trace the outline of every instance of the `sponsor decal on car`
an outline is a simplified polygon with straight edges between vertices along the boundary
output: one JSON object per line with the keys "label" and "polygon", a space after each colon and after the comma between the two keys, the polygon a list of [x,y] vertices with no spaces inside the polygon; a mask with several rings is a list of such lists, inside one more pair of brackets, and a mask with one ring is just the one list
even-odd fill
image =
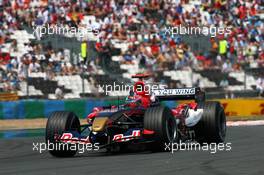
{"label": "sponsor decal on car", "polygon": [[140,130],[133,130],[131,135],[127,135],[121,134],[114,135],[113,140],[113,141],[120,142],[126,142],[131,140],[135,138],[135,137],[139,137],[140,135]]}
{"label": "sponsor decal on car", "polygon": [[74,144],[78,143],[79,144],[83,144],[90,143],[89,136],[86,137],[88,138],[83,138],[73,137],[73,134],[71,133],[62,133],[64,134],[60,137],[59,141],[66,143],[70,143]]}
{"label": "sponsor decal on car", "polygon": [[181,89],[164,89],[154,90],[153,93],[155,96],[163,96],[178,95],[195,95],[195,88],[183,88]]}

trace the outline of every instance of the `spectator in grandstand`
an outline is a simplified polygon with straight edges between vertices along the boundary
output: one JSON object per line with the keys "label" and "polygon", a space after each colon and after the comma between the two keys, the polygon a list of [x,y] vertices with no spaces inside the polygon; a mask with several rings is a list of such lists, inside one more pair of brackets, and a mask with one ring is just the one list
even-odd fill
{"label": "spectator in grandstand", "polygon": [[264,74],[260,76],[257,80],[256,85],[256,89],[259,93],[260,96],[264,96]]}
{"label": "spectator in grandstand", "polygon": [[220,85],[219,83],[220,87],[221,87],[225,89],[227,89],[229,85],[229,82],[227,78],[225,77],[220,81]]}
{"label": "spectator in grandstand", "polygon": [[57,87],[55,91],[55,92],[56,99],[63,99],[64,97],[64,96],[63,92],[61,88]]}
{"label": "spectator in grandstand", "polygon": [[20,62],[18,66],[18,77],[20,81],[24,81],[26,79],[28,72],[28,67],[24,62]]}
{"label": "spectator in grandstand", "polygon": [[9,53],[17,52],[18,50],[17,40],[15,39],[14,39],[11,44],[9,51]]}
{"label": "spectator in grandstand", "polygon": [[95,61],[88,61],[88,65],[87,68],[86,67],[84,64],[84,68],[85,70],[86,68],[88,72],[92,74],[96,74],[97,72],[97,68],[94,62]]}
{"label": "spectator in grandstand", "polygon": [[69,62],[62,62],[61,69],[62,67],[62,74],[65,75],[71,75],[72,73],[73,68],[71,63]]}
{"label": "spectator in grandstand", "polygon": [[146,66],[146,57],[141,51],[139,55],[138,54],[139,63],[139,67],[140,69],[144,69]]}
{"label": "spectator in grandstand", "polygon": [[164,55],[164,52],[160,52],[157,57],[157,62],[159,70],[160,69],[165,69],[166,67],[166,65],[164,64],[166,61],[166,59]]}
{"label": "spectator in grandstand", "polygon": [[3,84],[2,82],[3,86],[3,90],[4,92],[8,92],[12,90],[10,89],[12,89],[9,81],[7,80],[9,79],[3,79]]}
{"label": "spectator in grandstand", "polygon": [[259,55],[259,58],[257,62],[258,62],[258,66],[260,67],[264,67],[264,50],[262,50]]}
{"label": "spectator in grandstand", "polygon": [[40,71],[40,65],[38,60],[35,59],[37,58],[33,58],[30,64],[29,65],[29,73],[34,73],[35,71],[35,73]]}
{"label": "spectator in grandstand", "polygon": [[222,66],[222,72],[225,73],[229,73],[234,70],[233,69],[231,62],[229,61],[231,60],[226,60]]}
{"label": "spectator in grandstand", "polygon": [[219,53],[223,61],[225,61],[227,57],[227,54],[228,44],[227,40],[226,40],[223,38],[219,40]]}
{"label": "spectator in grandstand", "polygon": [[52,80],[53,79],[55,75],[54,74],[54,64],[52,59],[49,59],[48,66],[47,64],[46,71],[46,77],[45,78],[49,80]]}
{"label": "spectator in grandstand", "polygon": [[230,98],[234,98],[234,94],[229,90],[229,82],[227,78],[227,74],[220,82],[219,86],[223,88],[225,92],[225,97],[226,99],[230,97]]}
{"label": "spectator in grandstand", "polygon": [[8,80],[10,81],[10,90],[13,91],[19,90],[19,83],[17,75],[15,72],[11,72],[8,76]]}
{"label": "spectator in grandstand", "polygon": [[133,58],[133,57],[130,51],[128,51],[123,55],[124,61],[124,63],[127,64],[132,64]]}
{"label": "spectator in grandstand", "polygon": [[216,65],[216,60],[218,52],[218,44],[215,38],[211,38],[210,40],[211,44],[210,57],[212,60],[214,65]]}

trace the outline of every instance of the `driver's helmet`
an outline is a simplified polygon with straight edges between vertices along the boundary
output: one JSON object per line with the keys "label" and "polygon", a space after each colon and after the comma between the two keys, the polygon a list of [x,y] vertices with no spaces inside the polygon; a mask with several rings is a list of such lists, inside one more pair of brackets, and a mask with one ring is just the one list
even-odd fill
{"label": "driver's helmet", "polygon": [[148,94],[147,90],[145,86],[145,83],[143,81],[139,81],[135,83],[134,86],[134,91],[136,94],[137,95],[144,96]]}

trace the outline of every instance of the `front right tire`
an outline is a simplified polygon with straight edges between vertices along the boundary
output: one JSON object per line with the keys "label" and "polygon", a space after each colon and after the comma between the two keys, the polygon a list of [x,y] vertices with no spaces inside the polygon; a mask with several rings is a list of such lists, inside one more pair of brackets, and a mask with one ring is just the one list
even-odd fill
{"label": "front right tire", "polygon": [[204,103],[203,108],[203,114],[201,119],[195,127],[195,131],[196,139],[199,143],[221,143],[225,141],[226,131],[226,118],[223,107],[222,107],[220,103],[215,101],[209,101]]}
{"label": "front right tire", "polygon": [[168,107],[160,106],[156,106],[158,107],[151,107],[146,110],[144,116],[144,127],[145,129],[154,131],[154,141],[150,146],[149,148],[153,151],[161,151],[165,149],[165,144],[170,144],[178,141],[178,134],[176,121],[171,111]]}

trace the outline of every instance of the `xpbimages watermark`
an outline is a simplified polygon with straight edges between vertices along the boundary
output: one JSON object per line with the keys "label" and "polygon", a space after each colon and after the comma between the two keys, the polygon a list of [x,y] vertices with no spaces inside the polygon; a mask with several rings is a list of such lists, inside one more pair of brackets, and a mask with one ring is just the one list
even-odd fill
{"label": "xpbimages watermark", "polygon": [[63,151],[65,150],[70,151],[78,151],[78,153],[83,153],[87,151],[98,151],[99,149],[99,143],[93,143],[95,144],[89,143],[84,143],[72,144],[60,142],[58,143],[52,143],[48,141],[47,143],[42,142],[40,143],[32,143],[33,148],[31,149],[34,151],[38,151],[36,152],[42,153],[46,151],[54,151],[52,150]]}
{"label": "xpbimages watermark", "polygon": [[100,31],[99,28],[90,26],[82,27],[74,27],[59,25],[52,25],[46,24],[48,25],[44,25],[34,26],[33,29],[33,34],[36,36],[42,37],[44,35],[52,35],[56,34],[63,35],[71,35],[79,37],[83,37],[89,33],[93,33],[94,35],[98,35]]}
{"label": "xpbimages watermark", "polygon": [[136,90],[138,92],[145,92],[147,96],[148,95],[151,95],[151,92],[161,89],[164,89],[168,86],[161,84],[143,84],[145,85],[140,84],[132,85],[128,84],[124,84],[122,81],[121,83],[113,82],[113,84],[99,84],[97,88],[104,92],[106,96],[113,92],[121,92],[119,91],[126,92],[128,95],[129,93],[130,92]]}
{"label": "xpbimages watermark", "polygon": [[164,148],[165,151],[169,151],[169,152],[173,153],[177,151],[208,151],[212,154],[214,154],[220,151],[231,151],[232,149],[231,145],[233,144],[231,143],[209,143],[211,144],[205,143],[201,144],[196,142],[185,142],[179,141],[179,143],[165,143]]}
{"label": "xpbimages watermark", "polygon": [[169,35],[169,36],[173,37],[177,35],[201,35],[215,37],[218,35],[224,35],[222,34],[230,35],[232,31],[230,26],[228,27],[221,27],[209,26],[211,27],[205,26],[184,26],[180,24],[179,26],[167,27],[165,27],[164,31],[163,31],[165,35]]}

